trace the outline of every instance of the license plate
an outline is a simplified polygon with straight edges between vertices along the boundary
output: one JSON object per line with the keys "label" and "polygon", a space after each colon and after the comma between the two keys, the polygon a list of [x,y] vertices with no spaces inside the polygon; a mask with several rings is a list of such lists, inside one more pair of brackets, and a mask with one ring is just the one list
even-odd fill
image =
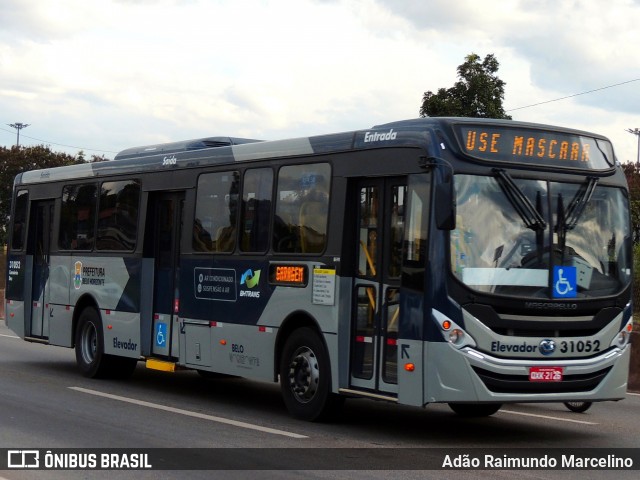
{"label": "license plate", "polygon": [[563,380],[563,367],[531,367],[529,370],[529,381],[534,382],[559,382]]}

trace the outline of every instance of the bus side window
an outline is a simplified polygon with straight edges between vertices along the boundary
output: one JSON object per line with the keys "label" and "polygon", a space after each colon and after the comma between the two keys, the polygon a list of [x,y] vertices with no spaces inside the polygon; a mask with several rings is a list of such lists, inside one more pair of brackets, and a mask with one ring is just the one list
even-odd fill
{"label": "bus side window", "polygon": [[301,204],[299,216],[300,239],[301,251],[304,253],[321,253],[326,243],[326,229],[328,210],[328,197],[322,192],[316,192],[311,199],[307,199]]}
{"label": "bus side window", "polygon": [[239,171],[209,173],[201,175],[198,181],[193,236],[192,244],[194,251],[203,252],[231,252],[235,249],[236,239],[237,207],[238,201]]}
{"label": "bus side window", "polygon": [[90,250],[94,247],[97,196],[97,184],[81,184],[79,185],[70,185],[63,187],[62,200],[62,206],[60,222],[59,247],[65,250]]}
{"label": "bus side window", "polygon": [[140,188],[140,183],[136,181],[121,181],[117,182],[106,182],[101,185],[98,221],[98,232],[96,246],[98,250],[130,251],[134,249],[136,244]]}
{"label": "bus side window", "polygon": [[11,240],[11,250],[21,250],[24,246],[24,240],[25,236],[29,196],[27,190],[22,190],[17,192],[15,199],[13,218],[13,228]]}
{"label": "bus side window", "polygon": [[271,168],[260,168],[246,171],[244,177],[241,220],[241,236],[240,249],[245,252],[264,252],[268,249],[269,237],[269,231],[273,182],[273,172]]}
{"label": "bus side window", "polygon": [[276,216],[274,220],[273,243],[273,251],[287,253],[321,253],[325,249],[327,238],[327,231],[329,200],[330,165],[326,163],[299,165],[282,167],[279,172],[276,202]]}

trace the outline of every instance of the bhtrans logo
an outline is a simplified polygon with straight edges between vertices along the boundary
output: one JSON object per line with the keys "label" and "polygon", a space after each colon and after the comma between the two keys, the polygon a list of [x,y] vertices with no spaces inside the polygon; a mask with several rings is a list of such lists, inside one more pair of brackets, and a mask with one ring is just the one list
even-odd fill
{"label": "bhtrans logo", "polygon": [[383,141],[395,140],[397,136],[397,132],[394,132],[392,128],[387,132],[366,132],[364,138],[364,143]]}
{"label": "bhtrans logo", "polygon": [[243,289],[240,290],[240,297],[245,297],[260,298],[260,293],[259,289],[253,290],[259,285],[260,279],[261,270],[256,270],[255,272],[250,268],[241,275],[240,285],[245,287],[249,290]]}

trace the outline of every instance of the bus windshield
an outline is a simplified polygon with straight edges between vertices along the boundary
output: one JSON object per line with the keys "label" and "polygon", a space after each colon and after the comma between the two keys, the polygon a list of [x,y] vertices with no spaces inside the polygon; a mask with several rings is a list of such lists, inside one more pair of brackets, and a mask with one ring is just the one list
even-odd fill
{"label": "bus windshield", "polygon": [[582,183],[564,183],[541,180],[514,179],[501,170],[495,170],[493,176],[456,175],[457,210],[456,229],[451,232],[451,267],[456,277],[470,288],[487,293],[553,299],[575,299],[607,296],[617,294],[629,284],[631,267],[630,234],[628,223],[628,201],[622,189],[599,185],[596,179],[588,178]]}

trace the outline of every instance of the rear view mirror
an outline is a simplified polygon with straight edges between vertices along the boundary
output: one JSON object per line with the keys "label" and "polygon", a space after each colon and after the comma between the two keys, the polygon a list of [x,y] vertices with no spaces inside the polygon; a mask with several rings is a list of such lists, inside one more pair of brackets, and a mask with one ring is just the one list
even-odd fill
{"label": "rear view mirror", "polygon": [[445,230],[452,230],[455,228],[456,214],[455,194],[452,175],[447,173],[441,182],[437,183],[435,190],[434,205],[436,225],[438,229]]}

